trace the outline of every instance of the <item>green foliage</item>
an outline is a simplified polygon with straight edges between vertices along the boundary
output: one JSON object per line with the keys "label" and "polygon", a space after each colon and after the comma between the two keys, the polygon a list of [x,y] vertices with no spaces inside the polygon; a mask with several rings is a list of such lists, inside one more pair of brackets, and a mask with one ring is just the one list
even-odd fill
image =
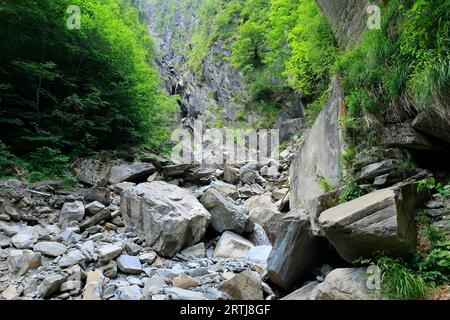
{"label": "green foliage", "polygon": [[449,118],[449,112],[446,103],[449,98],[449,81],[450,77],[449,48],[450,41],[449,32],[449,12],[450,0],[415,0],[408,1],[395,0],[385,3],[382,8],[383,16],[381,30],[371,30],[367,31],[362,42],[356,47],[339,56],[334,66],[334,72],[341,74],[346,96],[349,117],[365,117],[367,125],[374,126],[378,123],[373,118],[380,118],[383,111],[395,112],[401,109],[411,112],[415,109],[435,111],[445,119]]}
{"label": "green foliage", "polygon": [[420,180],[416,182],[418,192],[424,192],[428,191],[430,194],[435,191],[434,197],[437,198],[446,198],[450,197],[450,185],[445,185],[445,186],[441,183],[436,182],[435,178],[433,177],[428,177],[430,178]]}
{"label": "green foliage", "polygon": [[[23,1],[3,1],[0,5],[2,13],[2,28],[0,32],[0,45],[5,49],[1,57],[0,80],[0,99],[2,103],[0,122],[0,136],[3,142],[11,148],[11,152],[20,157],[33,157],[32,152],[58,150],[65,154],[85,154],[98,149],[113,149],[143,142],[158,146],[167,139],[167,125],[175,105],[174,101],[166,97],[159,88],[159,79],[152,62],[154,55],[154,46],[145,26],[139,21],[139,13],[128,1],[106,0],[78,0],[74,1],[27,0]],[[82,13],[80,30],[70,30],[65,26],[68,16],[65,12],[69,5],[79,5]]]}
{"label": "green foliage", "polygon": [[426,282],[433,286],[444,284],[448,284],[450,281],[450,240],[445,241],[438,241],[432,245],[432,250],[424,258],[419,260],[418,267],[422,275]]}
{"label": "green foliage", "polygon": [[342,204],[358,198],[364,195],[365,194],[364,190],[360,188],[360,187],[354,178],[349,175],[344,175],[341,180],[341,184],[343,188],[343,190],[341,194],[340,195],[339,202]]}
{"label": "green foliage", "polygon": [[421,298],[426,295],[427,286],[425,281],[420,274],[410,269],[403,260],[383,256],[378,259],[376,264],[381,269],[382,275],[382,285],[381,290],[384,295],[391,299],[402,300],[412,300]]}
{"label": "green foliage", "polygon": [[[189,54],[189,63],[200,75],[202,71],[202,63],[209,54],[212,47],[218,41],[231,52],[230,56],[219,56],[219,58],[231,61],[232,65],[243,72],[249,93],[250,106],[262,111],[262,117],[266,117],[261,126],[272,122],[272,110],[277,110],[290,99],[294,98],[297,92],[301,93],[307,103],[312,103],[308,109],[308,118],[312,121],[321,110],[324,94],[330,79],[330,70],[336,49],[333,33],[322,12],[314,0],[205,0],[199,7],[197,14],[200,22],[193,37],[193,47]],[[270,114],[265,114],[266,109]]]}
{"label": "green foliage", "polygon": [[330,192],[334,190],[334,186],[329,183],[326,178],[322,178],[320,182],[320,185],[323,191],[326,193]]}

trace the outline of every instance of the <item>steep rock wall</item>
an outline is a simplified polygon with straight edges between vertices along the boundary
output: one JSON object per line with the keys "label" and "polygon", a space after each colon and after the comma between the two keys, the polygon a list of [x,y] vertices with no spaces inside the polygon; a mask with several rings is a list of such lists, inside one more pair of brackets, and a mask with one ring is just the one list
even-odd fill
{"label": "steep rock wall", "polygon": [[327,17],[334,31],[339,44],[343,47],[351,46],[357,43],[362,36],[365,28],[368,16],[366,11],[369,1],[367,0],[317,0],[318,4]]}
{"label": "steep rock wall", "polygon": [[332,90],[331,95],[326,104],[308,133],[300,151],[293,161],[290,168],[290,183],[291,187],[290,204],[291,209],[296,208],[302,204],[315,198],[325,193],[321,186],[321,182],[324,178],[330,184],[334,186],[338,186],[341,172],[340,160],[343,147],[343,134],[339,124],[339,117],[344,108],[343,101],[343,92],[337,80],[335,78],[332,82]]}

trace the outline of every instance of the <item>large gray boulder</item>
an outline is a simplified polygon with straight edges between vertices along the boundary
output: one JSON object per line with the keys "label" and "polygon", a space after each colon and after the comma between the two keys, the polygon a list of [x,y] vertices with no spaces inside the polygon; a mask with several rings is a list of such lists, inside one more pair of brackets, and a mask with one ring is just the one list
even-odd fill
{"label": "large gray boulder", "polygon": [[341,269],[335,269],[327,275],[324,282],[316,286],[309,295],[309,300],[376,300],[381,298],[379,294],[371,283],[369,283],[371,274],[367,272],[367,268],[343,268]]}
{"label": "large gray boulder", "polygon": [[186,191],[176,186],[160,181],[149,183],[143,183],[131,188],[125,189],[121,195],[120,207],[124,221],[127,227],[137,231],[145,236],[149,245],[151,246],[160,254],[167,257],[173,257],[181,250],[191,246],[200,241],[203,237],[210,220],[211,216],[198,200]]}
{"label": "large gray boulder", "polygon": [[439,115],[431,113],[422,112],[413,120],[412,125],[413,128],[424,133],[445,141],[450,144],[450,123],[439,116]]}
{"label": "large gray boulder", "polygon": [[85,214],[85,208],[83,202],[79,201],[75,201],[73,202],[64,204],[60,212],[59,221],[60,226],[65,227],[67,227],[72,221],[76,221],[81,222]]}
{"label": "large gray boulder", "polygon": [[324,230],[327,238],[344,259],[351,263],[361,257],[371,257],[378,251],[383,251],[388,255],[404,257],[412,253],[416,247],[417,232],[415,221],[415,209],[426,200],[426,194],[418,194],[416,185],[411,180],[399,184],[393,187],[376,191],[352,201],[345,203],[322,212],[319,218],[320,227]]}
{"label": "large gray boulder", "polygon": [[217,232],[232,231],[239,234],[243,233],[248,219],[248,212],[246,208],[237,205],[231,198],[227,198],[214,189],[208,189],[201,198],[200,201],[211,214],[211,225]]}
{"label": "large gray boulder", "polygon": [[278,226],[280,222],[284,215],[284,213],[281,213],[271,199],[272,197],[270,193],[266,193],[259,196],[254,196],[248,199],[243,205],[248,209],[249,213],[249,218],[251,222],[261,225],[265,231],[270,241],[273,243],[276,239]]}
{"label": "large gray boulder", "polygon": [[290,201],[290,206],[292,210],[303,203],[313,199],[325,193],[321,185],[323,179],[333,186],[339,186],[341,170],[340,162],[344,142],[343,138],[342,131],[339,125],[339,119],[340,113],[343,109],[343,93],[336,79],[332,83],[332,90],[331,95],[309,132],[299,153],[294,159],[290,168],[290,182],[291,186]]}
{"label": "large gray boulder", "polygon": [[71,170],[73,175],[77,176],[78,180],[83,183],[88,185],[95,186],[107,186],[110,178],[111,172],[111,167],[108,165],[98,160],[91,159],[87,159],[79,158],[72,164]]}
{"label": "large gray boulder", "polygon": [[145,181],[150,175],[156,171],[156,168],[150,163],[125,163],[112,167],[111,171],[110,184],[116,184],[122,182],[138,182]]}
{"label": "large gray boulder", "polygon": [[302,276],[304,276],[314,265],[318,264],[326,248],[327,243],[323,238],[313,235],[311,225],[310,218],[307,211],[301,207],[288,214],[281,220],[276,240],[267,262],[267,267],[268,275],[272,282],[282,288],[288,289],[294,286]]}

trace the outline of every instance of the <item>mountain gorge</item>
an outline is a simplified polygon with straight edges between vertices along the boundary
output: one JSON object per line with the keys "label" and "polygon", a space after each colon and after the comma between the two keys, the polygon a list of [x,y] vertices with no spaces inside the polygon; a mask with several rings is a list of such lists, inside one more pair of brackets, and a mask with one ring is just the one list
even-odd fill
{"label": "mountain gorge", "polygon": [[[450,168],[447,160],[450,153],[450,58],[450,1],[424,0],[209,0],[75,1],[83,13],[80,31],[66,29],[57,16],[70,3],[27,0],[25,5],[6,2],[0,8],[7,16],[1,43],[7,45],[0,69],[0,176],[0,299],[119,300],[329,300],[430,299],[449,300],[450,254]],[[257,158],[226,162],[178,162],[169,156],[177,142],[169,137],[180,128],[195,133],[195,121],[203,122],[202,137],[210,129],[233,129],[233,141],[251,149],[251,133],[278,128],[280,140],[273,159],[256,151]],[[47,22],[32,42],[29,28],[20,26],[13,18],[29,4],[26,17],[36,25]],[[221,152],[227,147],[221,139],[213,145],[206,137],[200,149]],[[21,42],[11,41],[15,28],[21,36]],[[41,54],[23,54],[26,46]]]}

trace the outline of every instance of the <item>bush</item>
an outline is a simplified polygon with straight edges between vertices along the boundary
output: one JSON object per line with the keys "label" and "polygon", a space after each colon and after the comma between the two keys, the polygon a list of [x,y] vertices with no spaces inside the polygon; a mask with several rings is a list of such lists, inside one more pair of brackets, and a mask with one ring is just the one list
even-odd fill
{"label": "bush", "polygon": [[382,275],[381,283],[382,282],[381,290],[383,294],[392,299],[405,300],[410,300],[422,298],[426,295],[427,287],[425,281],[420,274],[410,269],[404,261],[400,259],[395,259],[385,256],[378,259],[376,264],[381,269]]}

